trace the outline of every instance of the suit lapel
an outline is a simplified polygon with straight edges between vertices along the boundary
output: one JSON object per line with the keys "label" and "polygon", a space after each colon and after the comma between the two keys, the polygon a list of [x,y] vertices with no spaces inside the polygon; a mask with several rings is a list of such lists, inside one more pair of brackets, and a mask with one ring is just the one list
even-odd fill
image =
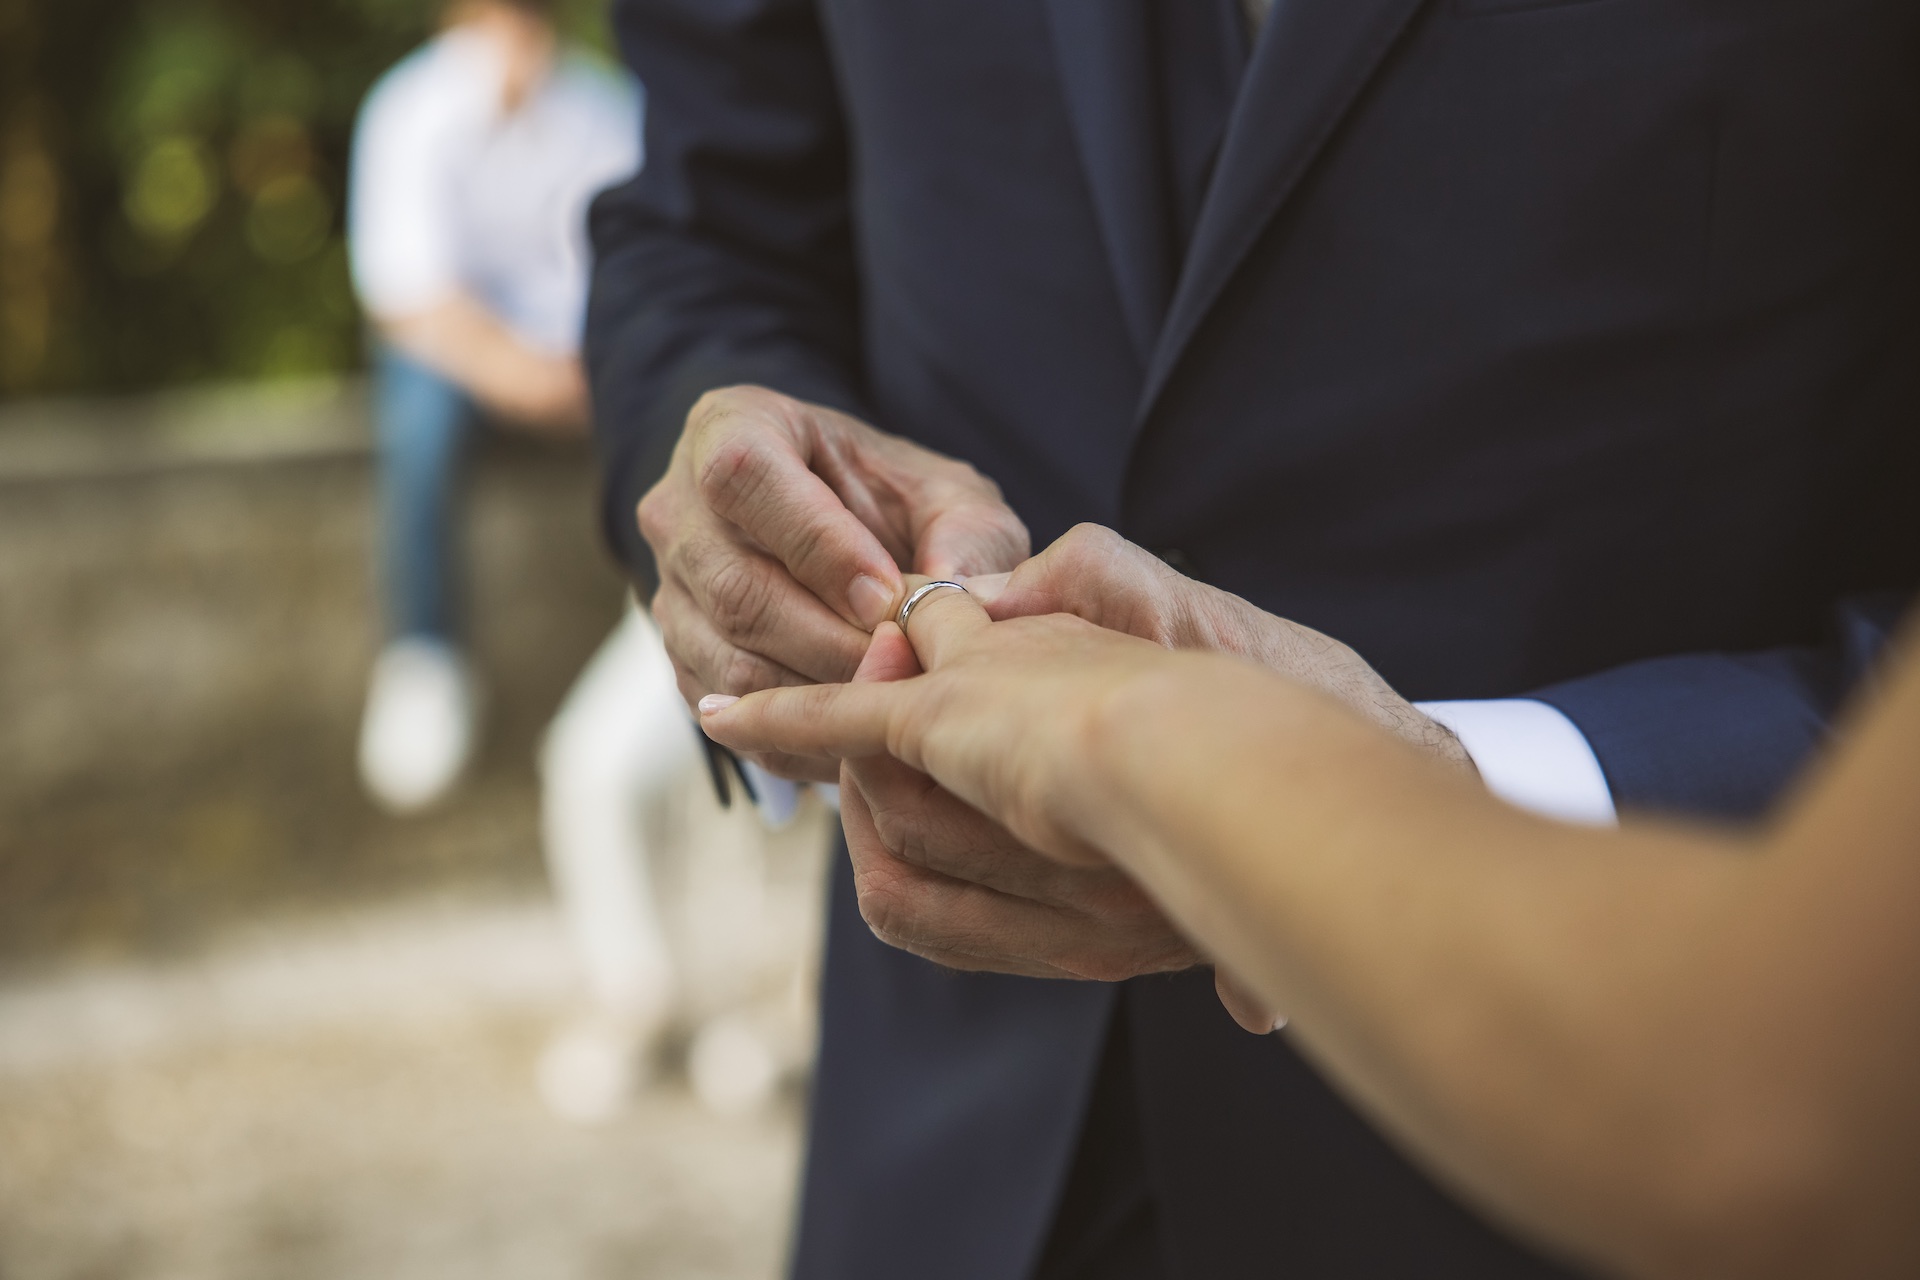
{"label": "suit lapel", "polygon": [[1268,222],[1273,218],[1423,0],[1279,0],[1254,50],[1174,296],[1153,351],[1137,420],[1143,422],[1203,319]]}
{"label": "suit lapel", "polygon": [[1046,0],[1068,112],[1129,332],[1144,365],[1151,355],[1162,327],[1173,282],[1165,183],[1155,110],[1154,73],[1145,0]]}

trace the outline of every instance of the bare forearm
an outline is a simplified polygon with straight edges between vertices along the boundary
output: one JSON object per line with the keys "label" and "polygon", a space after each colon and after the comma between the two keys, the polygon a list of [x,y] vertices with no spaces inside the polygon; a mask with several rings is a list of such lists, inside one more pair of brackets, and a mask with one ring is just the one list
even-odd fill
{"label": "bare forearm", "polygon": [[[968,593],[943,592],[913,616],[920,679],[772,691],[705,709],[710,733],[742,749],[803,747],[850,759],[885,754],[926,773],[1069,868],[1122,866],[1211,958],[1292,1020],[1292,1033],[1342,1086],[1432,1168],[1503,1217],[1580,1256],[1636,1277],[1920,1274],[1920,1108],[1910,1084],[1920,1053],[1920,1009],[1911,992],[1920,964],[1920,792],[1910,784],[1920,749],[1920,657],[1796,805],[1765,831],[1747,837],[1636,824],[1615,832],[1554,825],[1498,804],[1465,775],[1328,696],[1242,660],[1167,649],[1056,613],[993,623]],[[898,628],[881,627],[872,645],[904,645]]]}
{"label": "bare forearm", "polygon": [[1663,1034],[1679,1006],[1647,995],[1666,989],[1741,865],[1710,839],[1653,831],[1625,837],[1552,826],[1503,807],[1448,769],[1312,695],[1233,664],[1200,660],[1143,683],[1117,699],[1088,758],[1074,819],[1093,843],[1117,856],[1222,963],[1293,1019],[1293,1033],[1354,1095],[1438,1169],[1517,1222],[1613,1257],[1625,1238],[1657,1250],[1646,1201],[1659,1194],[1649,1171],[1697,1119],[1683,1038]]}
{"label": "bare forearm", "polygon": [[422,311],[379,320],[382,333],[401,350],[445,376],[492,411],[515,421],[546,428],[579,428],[586,420],[585,384],[577,360],[536,350],[524,343],[479,304],[466,297],[455,297]]}

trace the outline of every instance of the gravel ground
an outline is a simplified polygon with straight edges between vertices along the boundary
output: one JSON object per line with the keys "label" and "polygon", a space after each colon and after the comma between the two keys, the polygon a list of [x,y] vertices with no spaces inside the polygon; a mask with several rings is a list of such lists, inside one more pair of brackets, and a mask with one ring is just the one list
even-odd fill
{"label": "gravel ground", "polygon": [[[360,386],[189,391],[141,400],[0,404],[0,1071],[0,1280],[205,1280],[646,1277],[757,1279],[780,1271],[800,1140],[794,1093],[732,1120],[705,1111],[671,1064],[618,1121],[590,1130],[555,1121],[536,1098],[534,1065],[550,1034],[578,1014],[578,980],[546,896],[539,844],[536,742],[564,692],[619,614],[624,588],[599,543],[587,449],[501,437],[482,442],[467,485],[474,656],[489,691],[484,743],[467,783],[435,813],[396,820],[362,798],[352,761],[366,673],[378,635],[368,583],[372,480]],[[658,832],[678,851],[654,867],[688,1000],[679,1040],[734,1017],[779,1052],[781,1067],[804,1063],[812,1026],[805,995],[817,938],[827,814],[766,837],[749,814],[720,815],[693,774]]]}
{"label": "gravel ground", "polygon": [[603,1277],[750,1280],[779,1274],[800,1146],[799,1104],[790,1093],[750,1117],[718,1118],[698,1106],[678,1073],[663,1073],[624,1116],[598,1129],[563,1125],[541,1108],[531,1083],[538,1047],[567,1012],[573,981],[557,926],[543,903],[435,904],[390,909],[234,944],[191,964],[95,968],[0,987],[0,1276],[7,1280],[290,1280],[374,1277],[393,1280],[598,1280]]}

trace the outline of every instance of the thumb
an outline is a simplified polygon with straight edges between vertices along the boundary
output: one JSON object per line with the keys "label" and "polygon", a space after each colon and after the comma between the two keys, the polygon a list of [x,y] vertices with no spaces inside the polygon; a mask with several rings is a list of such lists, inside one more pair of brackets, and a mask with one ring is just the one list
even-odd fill
{"label": "thumb", "polygon": [[886,620],[875,629],[866,653],[852,678],[852,683],[890,682],[907,679],[922,674],[922,668],[911,645],[896,623]]}
{"label": "thumb", "polygon": [[1238,1025],[1251,1034],[1266,1035],[1283,1028],[1287,1022],[1287,1018],[1274,1012],[1269,1005],[1221,968],[1216,966],[1216,992],[1223,1005]]}
{"label": "thumb", "polygon": [[1159,621],[1174,580],[1178,577],[1155,557],[1112,530],[1092,524],[1080,524],[983,592],[970,583],[995,620],[1066,612],[1103,627],[1155,638],[1150,624]]}
{"label": "thumb", "polygon": [[952,508],[937,515],[917,534],[913,571],[934,578],[960,578],[1010,571],[1028,557],[1031,544],[1027,529],[1009,507],[981,500]]}
{"label": "thumb", "polygon": [[997,603],[1007,591],[1018,571],[971,576],[964,581],[967,589],[991,615]]}

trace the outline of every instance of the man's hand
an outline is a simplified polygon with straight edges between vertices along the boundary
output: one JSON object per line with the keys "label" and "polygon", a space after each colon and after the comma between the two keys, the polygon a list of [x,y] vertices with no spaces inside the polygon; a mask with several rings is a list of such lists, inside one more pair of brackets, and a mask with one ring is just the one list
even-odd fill
{"label": "man's hand", "polygon": [[[1201,962],[1197,952],[1128,876],[1107,864],[1068,866],[1026,847],[1012,833],[921,773],[887,756],[871,756],[843,762],[841,812],[862,916],[880,940],[954,969],[1112,981],[1143,973],[1182,970]],[[876,636],[853,681],[896,681],[922,673],[905,635],[888,627]]]}
{"label": "man's hand", "polygon": [[[878,934],[891,943],[958,967],[1116,979],[1195,964],[1197,957],[1143,894],[1111,883],[1112,872],[1065,869],[1021,845],[1012,835],[926,778],[885,757],[849,761],[843,768],[843,815],[865,916]],[[1462,769],[1473,770],[1471,760],[1450,731],[1418,712],[1346,645],[1186,577],[1112,531],[1089,523],[1077,527],[1009,574],[972,577],[967,586],[994,619],[1064,613],[1177,650],[1233,653],[1332,695],[1398,735]],[[1275,1019],[1222,987],[1223,1000],[1242,1025],[1271,1027]]]}
{"label": "man's hand", "polygon": [[[881,940],[949,967],[1042,977],[1112,980],[1191,967],[1203,958],[1144,892],[1100,851],[1072,834],[1070,786],[1092,716],[1114,690],[1173,658],[1148,643],[1060,615],[992,625],[978,603],[959,593],[932,595],[913,617],[929,656],[938,674],[923,681],[920,658],[899,627],[883,623],[851,684],[775,691],[747,704],[759,713],[728,714],[732,699],[712,699],[702,710],[714,736],[738,746],[830,751],[844,760],[842,809],[860,911]],[[1221,976],[1221,990],[1242,1025],[1271,1031],[1276,1020]],[[946,790],[919,769],[943,768],[960,792]]]}
{"label": "man's hand", "polygon": [[877,937],[894,946],[956,969],[1047,977],[1116,981],[1144,973],[1178,971],[1200,963],[1201,956],[1136,884],[1118,869],[1068,867],[1039,855],[927,777],[883,756],[843,765],[842,817],[862,915]]}
{"label": "man's hand", "polygon": [[[666,474],[638,504],[638,525],[656,557],[662,583],[652,606],[689,706],[711,692],[737,695],[778,685],[847,680],[860,664],[874,626],[892,614],[902,598],[902,568],[938,576],[996,573],[1013,568],[1029,553],[1028,533],[992,483],[969,466],[880,431],[841,413],[751,386],[710,392],[694,406]],[[783,776],[833,781],[839,770],[831,760],[765,755],[757,761]]]}
{"label": "man's hand", "polygon": [[1081,524],[1009,574],[974,577],[967,586],[994,619],[1064,613],[1174,649],[1219,652],[1241,657],[1333,696],[1409,742],[1466,771],[1474,771],[1471,759],[1453,734],[1402,698],[1352,649],[1329,636],[1257,608],[1241,598],[1186,577],[1140,547],[1101,525]]}

